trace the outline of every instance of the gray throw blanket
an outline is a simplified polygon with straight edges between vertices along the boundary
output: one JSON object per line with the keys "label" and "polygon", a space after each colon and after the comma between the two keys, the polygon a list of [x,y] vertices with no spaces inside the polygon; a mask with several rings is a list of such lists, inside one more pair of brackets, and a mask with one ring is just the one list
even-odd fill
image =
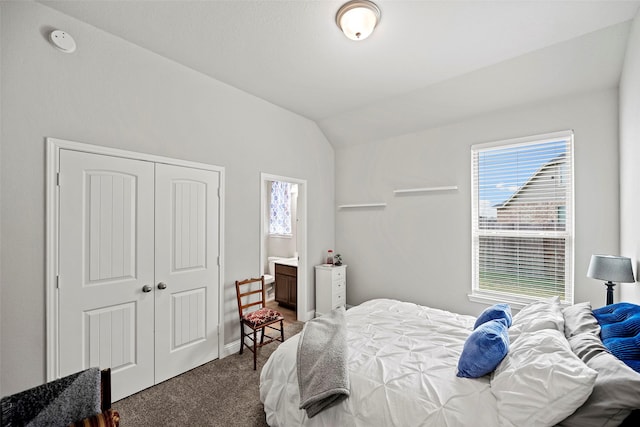
{"label": "gray throw blanket", "polygon": [[305,409],[310,419],[323,410],[341,401],[349,396],[350,392],[349,376],[347,366],[347,352],[345,316],[345,308],[341,307],[325,315],[307,322],[300,336],[297,353],[297,368],[300,396],[300,409]]}
{"label": "gray throw blanket", "polygon": [[0,402],[1,413],[0,420],[0,426],[5,427],[22,426],[29,427],[52,426],[65,426],[101,412],[100,399],[100,371],[97,367],[85,370],[4,398]]}

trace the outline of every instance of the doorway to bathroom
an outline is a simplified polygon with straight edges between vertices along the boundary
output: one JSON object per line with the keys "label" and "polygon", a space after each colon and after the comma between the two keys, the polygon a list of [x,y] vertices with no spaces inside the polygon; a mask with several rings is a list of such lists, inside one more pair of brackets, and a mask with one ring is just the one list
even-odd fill
{"label": "doorway to bathroom", "polygon": [[259,269],[265,276],[268,292],[268,305],[277,306],[286,318],[304,321],[314,317],[308,313],[308,274],[306,266],[307,254],[307,187],[306,180],[283,176],[261,173],[260,233],[261,239]]}

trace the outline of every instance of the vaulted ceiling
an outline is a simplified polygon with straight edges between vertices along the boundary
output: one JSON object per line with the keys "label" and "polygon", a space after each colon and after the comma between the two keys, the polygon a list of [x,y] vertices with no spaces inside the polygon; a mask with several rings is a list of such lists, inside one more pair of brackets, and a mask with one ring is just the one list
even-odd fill
{"label": "vaulted ceiling", "polygon": [[315,121],[335,147],[367,142],[449,123],[488,112],[559,96],[617,86],[624,57],[630,22],[638,11],[640,1],[509,0],[495,1],[374,0],[382,12],[382,20],[370,38],[357,42],[347,39],[335,25],[335,14],[343,2],[330,0],[254,0],[166,1],[152,0],[91,1],[39,0],[44,4],[193,69]]}

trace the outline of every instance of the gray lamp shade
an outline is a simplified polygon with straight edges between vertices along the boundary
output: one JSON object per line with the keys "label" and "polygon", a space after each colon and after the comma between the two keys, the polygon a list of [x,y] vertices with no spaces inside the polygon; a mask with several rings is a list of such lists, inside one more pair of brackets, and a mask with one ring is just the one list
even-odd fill
{"label": "gray lamp shade", "polygon": [[632,268],[631,259],[626,257],[606,255],[592,255],[587,274],[587,277],[609,281],[617,283],[630,283],[635,282]]}

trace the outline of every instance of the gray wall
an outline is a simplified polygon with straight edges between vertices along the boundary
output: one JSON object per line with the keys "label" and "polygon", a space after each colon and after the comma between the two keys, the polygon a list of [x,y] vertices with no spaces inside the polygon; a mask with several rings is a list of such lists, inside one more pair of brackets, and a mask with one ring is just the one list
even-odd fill
{"label": "gray wall", "polygon": [[[387,208],[338,210],[336,216],[336,250],[342,254],[348,267],[347,302],[353,305],[374,297],[392,297],[463,313],[476,314],[485,306],[468,301],[471,289],[471,242],[470,145],[570,129],[575,130],[575,301],[591,301],[596,306],[605,305],[605,290],[602,284],[585,277],[591,253],[616,253],[619,244],[618,151],[618,100],[616,87],[494,113],[463,122],[362,145],[336,150],[336,204],[387,202]],[[392,195],[393,189],[458,185],[457,192],[431,193],[401,197]]]}
{"label": "gray wall", "polygon": [[[6,395],[45,381],[45,140],[47,136],[218,165],[226,168],[225,285],[225,340],[230,342],[239,338],[234,280],[257,274],[259,264],[260,172],[306,179],[308,184],[308,248],[311,259],[334,245],[334,151],[314,123],[72,18],[33,2],[2,2],[0,16],[1,64],[0,92],[2,157],[0,165],[1,199],[1,266],[0,395]],[[55,50],[47,41],[48,32],[53,28],[66,30],[75,38],[79,48],[73,55]],[[309,289],[309,310],[313,309],[314,291],[313,262],[309,262],[307,274]]]}
{"label": "gray wall", "polygon": [[[620,85],[620,197],[621,201],[620,232],[621,239],[620,254],[632,258],[636,280],[640,271],[640,199],[639,195],[640,173],[640,13],[634,19],[629,37],[623,70]],[[621,295],[623,300],[640,303],[640,286],[636,284],[621,284]]]}

